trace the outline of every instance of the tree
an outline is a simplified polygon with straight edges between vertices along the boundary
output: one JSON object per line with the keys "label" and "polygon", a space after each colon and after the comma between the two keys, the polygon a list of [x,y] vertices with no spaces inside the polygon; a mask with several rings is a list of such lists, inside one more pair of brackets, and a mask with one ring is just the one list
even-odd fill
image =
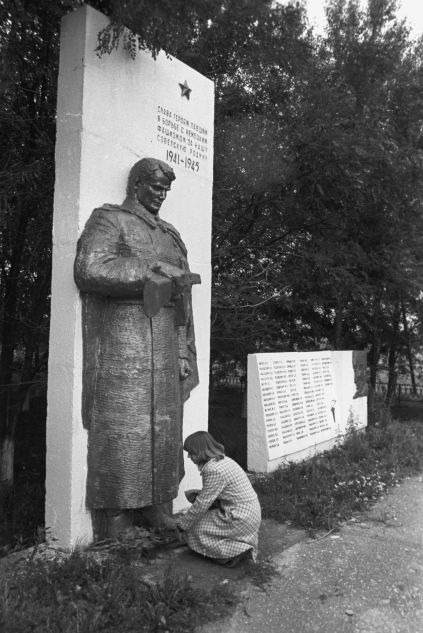
{"label": "tree", "polygon": [[[1,319],[0,344],[0,499],[7,496],[13,481],[14,436],[17,422],[27,390],[34,380],[45,380],[48,340],[52,212],[53,203],[56,90],[59,44],[60,17],[78,5],[81,1],[61,0],[55,3],[15,0],[2,0],[0,4],[1,98],[0,121],[0,313]],[[99,8],[107,3],[97,2]]]}
{"label": "tree", "polygon": [[[421,65],[418,49],[409,41],[407,28],[395,19],[396,2],[389,0],[370,0],[365,11],[361,11],[357,2],[331,2],[328,6],[328,43],[334,62],[334,78],[344,86],[351,98],[354,132],[351,148],[355,149],[360,159],[355,177],[356,184],[363,184],[361,199],[357,199],[356,209],[362,208],[367,217],[362,219],[362,232],[359,228],[351,234],[350,243],[359,243],[367,257],[368,264],[363,270],[367,287],[364,312],[361,316],[363,332],[368,340],[373,337],[373,346],[379,350],[385,344],[392,345],[398,334],[398,306],[405,297],[409,300],[418,296],[421,280],[422,181],[421,174],[422,159],[420,135],[421,123]],[[353,291],[354,307],[356,311],[358,293]],[[351,181],[348,194],[358,190]],[[383,314],[387,320],[381,329],[380,319]],[[383,330],[387,339],[379,340]],[[378,355],[373,353],[374,363]]]}

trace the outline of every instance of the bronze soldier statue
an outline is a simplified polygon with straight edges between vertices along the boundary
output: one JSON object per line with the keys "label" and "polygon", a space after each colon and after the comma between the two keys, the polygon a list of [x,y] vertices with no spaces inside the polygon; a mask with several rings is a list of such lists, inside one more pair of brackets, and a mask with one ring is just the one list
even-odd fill
{"label": "bronze soldier statue", "polygon": [[182,435],[183,404],[198,381],[191,301],[191,284],[200,283],[200,277],[189,272],[186,248],[177,230],[159,217],[159,211],[175,177],[172,167],[157,159],[145,158],[133,165],[128,179],[127,196],[122,205],[106,204],[94,210],[78,242],[74,280],[82,293],[83,314],[83,422],[88,431],[87,505],[93,513],[94,537],[115,536],[118,531],[132,525],[139,512],[152,524],[166,527],[171,502],[177,495],[179,483],[183,476]]}

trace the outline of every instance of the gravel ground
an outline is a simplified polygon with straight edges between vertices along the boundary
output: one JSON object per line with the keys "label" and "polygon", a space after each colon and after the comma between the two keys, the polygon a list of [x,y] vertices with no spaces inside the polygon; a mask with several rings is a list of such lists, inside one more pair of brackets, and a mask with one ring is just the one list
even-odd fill
{"label": "gravel ground", "polygon": [[350,521],[336,534],[321,535],[313,542],[305,536],[298,542],[280,552],[276,539],[270,559],[278,573],[264,590],[247,583],[241,590],[242,600],[235,613],[230,619],[202,626],[201,633],[337,633],[351,632],[376,633],[423,633],[423,477],[415,477],[405,481],[376,503],[369,512]]}

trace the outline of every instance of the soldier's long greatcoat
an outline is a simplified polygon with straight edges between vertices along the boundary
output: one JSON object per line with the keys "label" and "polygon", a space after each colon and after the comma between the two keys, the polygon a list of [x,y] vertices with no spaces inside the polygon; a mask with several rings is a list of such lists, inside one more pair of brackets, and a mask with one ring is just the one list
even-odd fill
{"label": "soldier's long greatcoat", "polygon": [[[94,210],[79,240],[75,265],[75,280],[81,292],[83,304],[83,421],[88,431],[88,459],[87,504],[91,509],[138,508],[166,502],[176,497],[183,472],[182,445],[182,424],[183,402],[198,382],[194,336],[190,302],[185,325],[176,325],[175,304],[171,299],[153,318],[146,317],[143,306],[143,288],[153,266],[158,260],[188,271],[187,252],[179,233],[169,224],[151,214],[135,200],[127,199],[122,206],[106,205]],[[180,381],[178,358],[188,358],[193,374],[185,381]]]}

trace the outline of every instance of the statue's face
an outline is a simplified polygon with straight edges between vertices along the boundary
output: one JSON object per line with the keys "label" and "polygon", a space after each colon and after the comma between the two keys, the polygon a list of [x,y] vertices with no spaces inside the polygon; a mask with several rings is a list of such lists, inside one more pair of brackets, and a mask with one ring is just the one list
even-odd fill
{"label": "statue's face", "polygon": [[171,188],[171,183],[167,177],[160,171],[155,171],[147,182],[146,182],[137,179],[135,187],[135,197],[148,211],[154,215],[158,214],[162,204]]}

